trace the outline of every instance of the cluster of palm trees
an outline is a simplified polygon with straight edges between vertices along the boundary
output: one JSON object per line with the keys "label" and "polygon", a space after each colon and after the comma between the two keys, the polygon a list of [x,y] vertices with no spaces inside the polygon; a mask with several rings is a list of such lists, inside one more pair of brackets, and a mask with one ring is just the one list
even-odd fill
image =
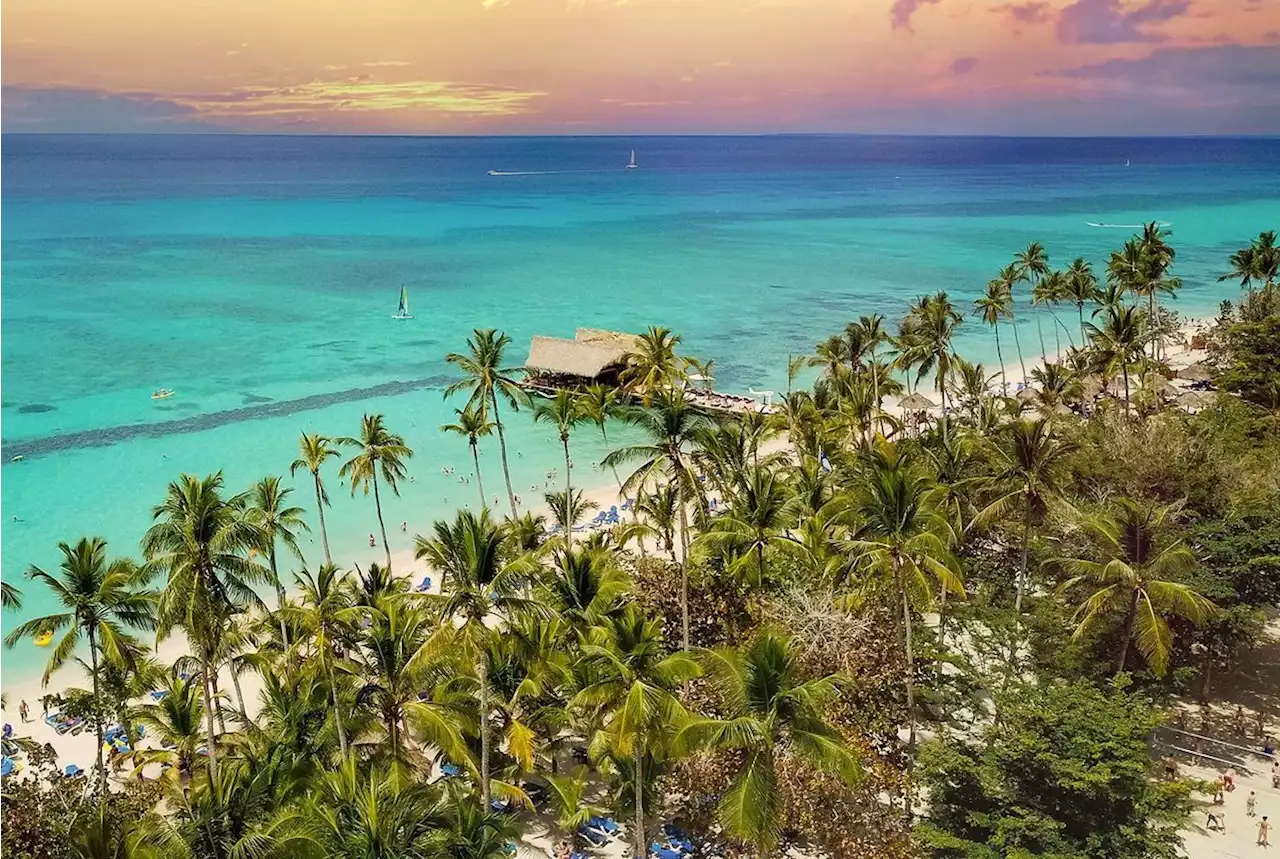
{"label": "cluster of palm trees", "polygon": [[[277,476],[230,495],[220,474],[171,482],[141,543],[141,561],[112,557],[99,537],[62,545],[59,571],[30,570],[63,609],[14,628],[6,645],[50,630],[57,635],[45,677],[85,653],[98,746],[94,784],[107,795],[102,730],[113,720],[148,729],[149,745],[129,754],[134,776],[164,771],[167,809],[130,835],[129,844],[217,857],[317,852],[333,856],[504,857],[521,828],[515,807],[548,809],[567,838],[598,812],[629,813],[633,855],[648,856],[650,824],[665,812],[661,788],[683,758],[717,758],[729,774],[713,800],[721,833],[767,856],[788,829],[782,779],[801,766],[856,786],[868,762],[856,729],[835,705],[854,678],[816,669],[788,629],[763,621],[730,637],[694,622],[690,580],[741,589],[767,607],[792,585],[835,596],[829,610],[891,623],[908,755],[917,740],[922,629],[942,651],[948,603],[967,598],[964,557],[981,547],[1017,558],[995,600],[1008,602],[1017,627],[1030,600],[1069,600],[1080,641],[1105,628],[1117,633],[1116,672],[1142,664],[1161,675],[1170,664],[1172,616],[1202,624],[1217,609],[1182,581],[1194,560],[1173,532],[1177,509],[1129,499],[1087,506],[1071,495],[1071,462],[1080,450],[1069,417],[1022,415],[1019,402],[951,347],[963,317],[942,291],[911,306],[892,336],[880,316],[865,316],[790,365],[790,389],[776,413],[714,414],[696,406],[687,391],[709,368],[679,354],[680,337],[650,328],[629,356],[621,390],[592,386],[531,402],[502,358],[510,338],[491,329],[476,330],[465,353],[450,354],[467,400],[444,431],[467,439],[482,506],[433,523],[415,538],[415,556],[440,577],[439,595],[416,592],[393,573],[380,496],[405,480],[412,450],[374,414],[350,438],[304,434],[291,473],[310,473],[324,559],[305,559],[298,543],[309,524]],[[1111,258],[1104,292],[1083,260],[1055,273],[1036,243],[1017,256],[976,304],[984,321],[1015,326],[1013,290],[1028,283],[1034,303],[1074,302],[1085,364],[1128,374],[1131,365],[1159,362],[1158,293],[1176,289],[1165,231],[1153,224]],[[565,457],[565,489],[546,496],[558,528],[519,508],[511,489],[502,416],[525,409],[555,430]],[[627,422],[637,439],[604,457],[635,515],[608,528],[574,534],[587,508],[572,480],[570,443],[575,429],[592,424],[606,439],[610,418]],[[374,500],[386,559],[348,569],[333,561],[326,531],[326,466],[347,450],[338,474]],[[950,409],[934,428],[910,433],[882,404],[899,392],[930,377]],[[500,520],[486,507],[477,446],[497,434],[511,514]],[[657,615],[635,584],[638,570],[656,570],[679,586],[679,618]],[[1083,535],[1090,551],[1033,563],[1033,547],[1050,526]],[[140,636],[185,635],[189,655],[171,666],[159,663]],[[1062,390],[1070,359],[1037,370],[1041,407]],[[1272,288],[1257,260],[1275,246],[1265,235],[1232,265]],[[793,384],[805,365],[819,370],[811,388]],[[935,609],[941,620],[922,628],[923,615]],[[20,597],[6,585],[6,606]]]}

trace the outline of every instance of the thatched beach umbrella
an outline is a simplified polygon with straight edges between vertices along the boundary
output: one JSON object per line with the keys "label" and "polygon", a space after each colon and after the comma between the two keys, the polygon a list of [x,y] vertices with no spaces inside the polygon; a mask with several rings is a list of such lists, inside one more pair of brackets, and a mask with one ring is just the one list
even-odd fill
{"label": "thatched beach umbrella", "polygon": [[1091,374],[1082,378],[1080,382],[1080,395],[1082,400],[1086,401],[1090,401],[1094,399],[1103,392],[1105,386],[1101,377],[1095,374]]}
{"label": "thatched beach umbrella", "polygon": [[902,398],[899,402],[899,406],[905,411],[914,412],[927,411],[937,408],[937,405],[926,397],[918,393],[914,393]]}
{"label": "thatched beach umbrella", "polygon": [[1193,391],[1189,391],[1180,395],[1176,401],[1177,406],[1193,414],[1211,406],[1214,401],[1214,395],[1206,392]]}
{"label": "thatched beach umbrella", "polygon": [[1025,405],[1035,403],[1038,398],[1038,393],[1035,389],[1028,386],[1017,392],[1016,397],[1019,402]]}
{"label": "thatched beach umbrella", "polygon": [[1179,369],[1176,374],[1178,378],[1193,382],[1206,382],[1212,380],[1212,373],[1209,367],[1202,362],[1197,362],[1186,367]]}
{"label": "thatched beach umbrella", "polygon": [[1154,383],[1153,388],[1156,394],[1161,397],[1167,399],[1175,399],[1182,395],[1183,390],[1172,384],[1168,379],[1160,378]]}

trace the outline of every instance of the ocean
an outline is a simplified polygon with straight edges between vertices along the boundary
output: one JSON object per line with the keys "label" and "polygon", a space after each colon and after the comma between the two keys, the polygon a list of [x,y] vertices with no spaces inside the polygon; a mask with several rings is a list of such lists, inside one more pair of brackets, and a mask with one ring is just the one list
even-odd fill
{"label": "ocean", "polygon": [[[354,435],[364,412],[380,412],[417,452],[399,497],[383,497],[393,552],[462,503],[477,504],[476,489],[441,470],[471,471],[465,440],[436,431],[453,416],[441,393],[454,376],[443,358],[479,326],[509,333],[508,364],[523,364],[532,334],[572,336],[576,326],[638,331],[652,324],[674,328],[689,353],[712,360],[720,390],[783,389],[787,359],[863,314],[882,313],[892,325],[917,295],[944,289],[966,309],[1001,265],[1032,239],[1044,243],[1055,266],[1082,255],[1098,265],[1145,220],[1169,223],[1184,286],[1174,306],[1188,316],[1212,314],[1239,286],[1216,281],[1230,252],[1280,221],[1280,139],[1017,139],[826,136],[571,138],[5,135],[2,140],[2,469],[2,578],[26,588],[26,607],[3,615],[4,626],[54,609],[49,598],[22,580],[27,566],[56,567],[58,542],[101,534],[115,554],[132,555],[168,480],[221,470],[232,490],[289,469],[301,431]],[[561,453],[549,428],[520,415],[509,418],[513,481],[526,500],[540,494]],[[372,559],[367,536],[377,527],[371,501],[348,493],[330,472],[330,537],[338,559]],[[609,480],[593,468],[605,448],[594,428],[582,427],[572,440],[580,485]],[[957,340],[962,353],[996,364],[990,330],[970,317]],[[48,652],[24,645],[5,656],[6,677],[36,673]],[[482,468],[490,495],[503,491],[495,438],[482,443]],[[1020,335],[1026,356],[1040,354],[1035,317],[1023,307]],[[402,285],[409,292],[413,321],[391,321]],[[1049,349],[1066,338],[1045,312],[1038,317]],[[311,487],[300,478],[294,500],[312,513]],[[168,401],[149,398],[161,386],[178,392]],[[303,542],[313,562],[320,552],[317,538]],[[623,169],[634,148],[639,168]]]}

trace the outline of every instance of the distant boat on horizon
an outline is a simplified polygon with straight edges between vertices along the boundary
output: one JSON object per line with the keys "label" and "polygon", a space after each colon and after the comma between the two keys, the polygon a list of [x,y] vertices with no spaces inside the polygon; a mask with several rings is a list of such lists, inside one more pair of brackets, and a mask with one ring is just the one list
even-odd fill
{"label": "distant boat on horizon", "polygon": [[409,305],[407,293],[407,289],[402,286],[400,293],[398,309],[396,313],[391,318],[397,320],[407,320],[415,318],[409,312]]}
{"label": "distant boat on horizon", "polygon": [[629,163],[626,165],[627,169],[636,169],[638,166],[636,160],[636,156],[635,151],[633,148],[631,151]]}

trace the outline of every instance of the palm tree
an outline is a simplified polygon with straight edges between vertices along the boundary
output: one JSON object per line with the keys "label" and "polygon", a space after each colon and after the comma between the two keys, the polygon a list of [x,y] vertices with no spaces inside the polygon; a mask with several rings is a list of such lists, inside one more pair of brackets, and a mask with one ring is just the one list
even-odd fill
{"label": "palm tree", "polygon": [[569,450],[570,430],[585,419],[580,401],[576,393],[560,388],[551,399],[540,400],[534,404],[534,423],[551,423],[556,429],[563,448],[565,467],[565,493],[572,491],[571,475],[572,463]]}
{"label": "palm tree", "polygon": [[766,551],[769,547],[799,555],[802,545],[787,533],[787,529],[796,522],[798,505],[783,479],[769,469],[749,468],[742,478],[742,485],[733,495],[728,511],[714,519],[709,527],[696,541],[714,550],[723,552],[730,558],[725,571],[756,588],[767,582]]}
{"label": "palm tree", "polygon": [[217,753],[214,728],[217,657],[230,615],[263,604],[253,587],[270,582],[270,571],[247,557],[249,550],[261,545],[260,530],[244,516],[245,496],[223,499],[221,472],[201,479],[188,474],[169,484],[165,500],[152,510],[154,523],[141,540],[144,556],[152,568],[168,576],[160,596],[157,615],[157,641],[162,640],[176,627],[183,627],[200,663],[211,777],[217,777]]}
{"label": "palm tree", "polygon": [[487,799],[479,806],[460,795],[457,789],[453,788],[446,806],[444,825],[437,829],[431,838],[432,851],[429,855],[446,859],[507,859],[514,848],[514,841],[520,834],[520,828],[508,816],[492,810]]}
{"label": "palm tree", "polygon": [[665,482],[675,487],[680,521],[682,595],[682,648],[687,650],[689,642],[688,583],[688,548],[689,542],[688,505],[701,497],[696,477],[691,466],[689,447],[707,421],[705,417],[694,409],[680,389],[664,389],[653,395],[651,407],[623,411],[623,419],[636,426],[647,439],[644,443],[621,448],[608,454],[602,462],[610,467],[635,462],[641,463],[624,482],[624,493],[638,497],[645,486]]}
{"label": "palm tree", "polygon": [[861,329],[861,337],[867,358],[866,364],[872,375],[873,396],[876,404],[875,424],[877,433],[881,431],[882,402],[881,379],[881,368],[876,358],[878,348],[889,341],[889,336],[883,327],[884,318],[880,313],[861,316],[858,323]]}
{"label": "palm tree", "polygon": [[[309,528],[303,518],[303,508],[294,506],[286,506],[288,497],[294,490],[281,487],[279,477],[269,476],[261,479],[250,490],[248,511],[250,519],[260,530],[267,557],[271,578],[277,593],[277,609],[283,608],[285,603],[285,589],[279,577],[277,558],[277,543],[282,544],[300,563],[305,560],[298,544],[298,531],[309,532]],[[288,638],[283,619],[280,624],[282,643],[287,646]]]}
{"label": "palm tree", "polygon": [[1140,243],[1143,265],[1141,278],[1136,285],[1135,292],[1148,298],[1148,324],[1155,337],[1153,345],[1153,357],[1160,357],[1163,348],[1159,310],[1159,293],[1164,292],[1173,295],[1181,285],[1181,279],[1168,275],[1177,252],[1166,240],[1171,233],[1155,222],[1151,222],[1144,225]]}
{"label": "palm tree", "polygon": [[575,698],[573,705],[595,711],[600,732],[591,744],[633,761],[635,817],[633,856],[647,855],[644,806],[645,759],[660,760],[688,715],[674,694],[679,685],[701,673],[696,662],[686,653],[665,654],[659,623],[646,617],[634,603],[620,613],[606,617],[602,625],[592,630],[582,647],[582,671],[588,679]]}
{"label": "palm tree", "polygon": [[[435,618],[414,602],[401,598],[381,598],[377,607],[364,611],[369,624],[360,631],[359,656],[365,682],[355,693],[356,706],[367,708],[381,720],[392,768],[399,769],[410,760],[410,750],[405,738],[406,729],[413,729],[425,742],[438,748],[452,761],[469,762],[469,754],[459,726],[458,712],[461,702],[446,686],[456,673],[455,665],[437,658],[424,658],[423,649],[438,630]],[[421,697],[423,690],[436,690],[445,700]]]}
{"label": "palm tree", "polygon": [[1254,281],[1264,282],[1264,288],[1269,290],[1280,271],[1280,248],[1276,244],[1277,235],[1276,231],[1264,231],[1248,245],[1234,252],[1229,259],[1231,270],[1217,279],[1220,281],[1239,279],[1242,288],[1247,288],[1252,295]]}
{"label": "palm tree", "polygon": [[996,458],[995,469],[987,482],[997,495],[976,517],[976,523],[985,524],[1004,514],[1017,504],[1022,508],[1022,534],[1020,563],[1016,582],[1015,615],[1020,615],[1026,585],[1032,521],[1046,510],[1049,499],[1057,495],[1066,458],[1076,450],[1077,445],[1054,436],[1050,421],[1042,418],[1037,420],[1021,420],[1011,425],[1009,447],[994,445],[992,451]]}
{"label": "palm tree", "polygon": [[393,767],[377,767],[367,772],[354,758],[344,757],[338,767],[315,780],[314,788],[304,794],[299,805],[282,809],[270,831],[280,833],[277,845],[300,855],[317,855],[345,859],[407,859],[437,855],[433,841],[446,822],[436,789],[406,776]]}
{"label": "palm tree", "polygon": [[549,575],[543,580],[541,599],[572,628],[585,631],[589,627],[599,622],[616,608],[620,596],[628,587],[628,580],[617,568],[608,552],[586,549],[555,550]]}
{"label": "palm tree", "polygon": [[[999,335],[999,319],[1004,318],[1013,319],[1012,281],[1002,277],[988,281],[984,295],[974,302],[980,317],[987,324],[993,326],[994,330],[1003,394],[1008,395],[1007,382]],[[1025,366],[1023,372],[1025,378]]]}
{"label": "palm tree", "polygon": [[675,486],[668,484],[661,484],[651,492],[641,492],[636,499],[634,508],[638,516],[643,517],[645,526],[652,535],[661,540],[661,548],[665,548],[673,563],[678,563],[675,551],[675,536],[679,526],[679,509],[680,505],[679,492]]}
{"label": "palm tree", "polygon": [[622,359],[626,366],[621,375],[624,389],[631,393],[641,395],[644,405],[648,406],[657,392],[673,386],[682,379],[685,369],[683,362],[674,352],[683,339],[665,327],[650,326],[646,332],[638,337],[633,349],[625,354]]}
{"label": "palm tree", "polygon": [[1073,400],[1078,392],[1078,381],[1071,369],[1063,364],[1050,362],[1039,368],[1033,369],[1032,376],[1039,388],[1035,393],[1037,408],[1047,414],[1064,406],[1066,401]]}
{"label": "palm tree", "polygon": [[480,507],[484,508],[487,502],[484,490],[480,465],[478,457],[478,443],[480,438],[490,435],[496,425],[485,417],[483,408],[477,409],[469,403],[464,409],[454,409],[457,416],[457,422],[441,426],[442,431],[452,433],[466,437],[473,459],[480,499]]}
{"label": "palm tree", "polygon": [[406,475],[404,462],[413,455],[413,451],[406,445],[403,438],[390,432],[385,426],[382,415],[364,414],[360,437],[344,437],[336,440],[340,444],[355,447],[360,450],[340,467],[339,474],[349,479],[353,498],[358,488],[363,488],[366,497],[372,485],[376,511],[387,560],[387,568],[391,569],[391,555],[380,500],[378,481],[379,471],[392,492],[398,496],[398,484]]}
{"label": "palm tree", "polygon": [[102,750],[104,728],[99,683],[102,658],[123,666],[133,662],[141,647],[123,628],[154,629],[154,594],[140,589],[148,574],[130,559],[108,560],[106,540],[99,537],[81,539],[73,546],[63,542],[57,546],[64,557],[56,574],[51,574],[34,565],[27,572],[28,577],[44,584],[65,611],[28,620],[11,631],[5,638],[5,648],[11,648],[20,640],[49,632],[66,631],[52,651],[41,682],[47,687],[51,675],[71,659],[83,636],[88,643],[93,699],[93,720],[97,736],[95,773],[101,796],[105,801],[107,783]]}
{"label": "palm tree", "polygon": [[1087,340],[1087,336],[1083,314],[1083,307],[1096,301],[1099,295],[1097,278],[1093,272],[1090,263],[1078,256],[1071,264],[1065,273],[1062,297],[1072,302],[1077,307],[1080,332],[1082,336],[1082,346]]}
{"label": "palm tree", "polygon": [[463,375],[462,379],[446,388],[444,396],[448,398],[460,391],[468,391],[467,405],[480,413],[485,421],[491,420],[498,433],[501,459],[512,518],[519,515],[510,476],[504,429],[499,408],[499,401],[505,401],[513,411],[518,411],[524,396],[519,384],[513,375],[516,370],[502,367],[504,351],[511,341],[509,336],[491,329],[475,329],[471,338],[467,340],[468,354],[452,353],[446,356],[446,361],[457,366]]}
{"label": "palm tree", "polygon": [[[1027,283],[1033,287],[1032,300],[1033,306],[1037,303],[1035,299],[1035,287],[1039,285],[1042,279],[1050,273],[1047,255],[1042,245],[1037,242],[1032,242],[1022,251],[1015,255],[1013,263],[1017,281]],[[1037,326],[1042,349],[1042,360],[1046,360],[1043,336],[1037,316]]]}
{"label": "palm tree", "polygon": [[[580,403],[583,419],[595,423],[600,432],[603,443],[608,446],[607,420],[614,415],[618,407],[618,398],[617,389],[601,384],[593,384],[582,391]],[[623,491],[623,483],[615,467],[610,467],[621,494]],[[633,521],[639,524],[637,507],[632,503],[631,507]],[[642,540],[639,546],[642,558],[646,555]]]}
{"label": "palm tree", "polygon": [[1130,642],[1134,641],[1158,677],[1166,672],[1173,639],[1165,616],[1174,615],[1200,625],[1219,614],[1213,603],[1177,579],[1196,567],[1196,559],[1181,540],[1167,541],[1163,532],[1179,505],[1155,506],[1121,498],[1113,511],[1084,517],[1074,510],[1074,517],[1098,549],[1098,559],[1062,558],[1050,561],[1073,575],[1059,587],[1063,592],[1086,586],[1089,593],[1072,618],[1079,622],[1072,638],[1079,640],[1106,615],[1123,615],[1123,630],[1115,664],[1116,675],[1124,670]]}
{"label": "palm tree", "polygon": [[22,595],[21,590],[6,582],[0,582],[0,603],[6,608],[13,610],[21,609],[22,605]]}
{"label": "palm tree", "polygon": [[930,477],[916,467],[904,453],[888,442],[873,449],[864,483],[848,502],[846,517],[853,528],[851,569],[860,576],[860,590],[869,597],[886,593],[901,611],[900,636],[905,658],[905,685],[909,725],[909,749],[915,745],[915,719],[913,617],[916,610],[931,605],[934,587],[963,596],[964,590],[951,549],[956,537],[940,504],[940,496]]}
{"label": "palm tree", "polygon": [[324,513],[324,508],[329,506],[329,500],[321,479],[320,472],[328,458],[340,455],[339,451],[330,445],[330,439],[319,434],[308,434],[304,432],[300,439],[300,448],[301,456],[290,465],[291,477],[300,469],[306,469],[313,477],[323,550],[326,564],[332,564]]}
{"label": "palm tree", "polygon": [[1108,307],[1105,311],[1106,317],[1102,327],[1089,323],[1091,341],[1107,372],[1112,375],[1117,367],[1122,373],[1124,382],[1126,415],[1131,414],[1131,401],[1129,375],[1129,368],[1142,353],[1143,345],[1146,339],[1147,321],[1136,307],[1125,305]]}
{"label": "palm tree", "polygon": [[282,613],[305,632],[309,646],[308,659],[324,677],[329,688],[341,753],[344,760],[347,755],[347,742],[337,675],[341,663],[337,654],[352,630],[365,615],[360,609],[349,602],[347,577],[331,564],[323,564],[315,575],[304,569],[294,575],[300,590],[300,606],[286,606]]}
{"label": "palm tree", "polygon": [[729,836],[754,845],[763,858],[777,845],[783,822],[778,766],[779,753],[789,754],[851,785],[861,778],[862,767],[857,755],[823,717],[823,709],[837,698],[842,678],[838,674],[803,680],[797,651],[785,636],[765,628],[748,645],[705,652],[705,666],[719,694],[723,718],[695,718],[682,728],[675,741],[676,753],[700,748],[735,751],[736,774],[718,805],[719,822]]}
{"label": "palm tree", "polygon": [[945,291],[940,291],[933,296],[928,296],[921,300],[918,315],[918,324],[915,329],[920,345],[920,358],[917,371],[917,381],[930,372],[936,372],[935,385],[939,393],[944,414],[947,409],[947,383],[951,373],[954,356],[951,346],[952,340],[963,319],[962,315],[955,310]]}
{"label": "palm tree", "polygon": [[164,775],[183,783],[188,782],[194,774],[194,767],[201,745],[206,742],[202,736],[201,722],[204,716],[204,708],[201,703],[202,692],[193,678],[184,678],[175,673],[171,673],[159,699],[134,708],[131,718],[146,729],[159,744],[159,748],[134,750],[133,757],[136,764],[135,773],[148,764],[159,763],[168,765]]}
{"label": "palm tree", "polygon": [[483,509],[478,515],[465,510],[457,512],[454,522],[438,521],[433,525],[434,539],[416,538],[415,558],[424,559],[447,576],[448,586],[441,608],[444,623],[421,648],[414,660],[427,659],[447,651],[467,656],[474,667],[479,686],[480,768],[482,803],[487,810],[490,799],[490,711],[487,649],[495,630],[487,624],[527,612],[535,613],[541,609],[535,601],[520,595],[528,582],[529,566],[518,563],[504,564],[502,560],[507,534]]}
{"label": "palm tree", "polygon": [[606,815],[607,809],[590,803],[587,799],[587,767],[581,765],[573,773],[564,775],[549,774],[545,778],[548,789],[548,800],[555,818],[556,827],[568,837],[576,848],[581,837],[578,832],[596,817]]}

